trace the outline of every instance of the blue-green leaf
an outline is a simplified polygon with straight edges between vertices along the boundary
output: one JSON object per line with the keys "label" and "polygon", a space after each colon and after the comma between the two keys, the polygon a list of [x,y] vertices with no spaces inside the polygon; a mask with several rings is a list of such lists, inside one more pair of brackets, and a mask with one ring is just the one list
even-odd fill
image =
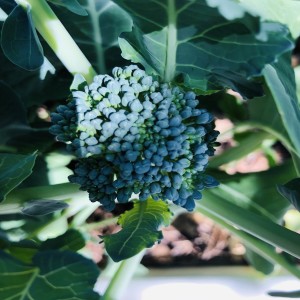
{"label": "blue-green leaf", "polygon": [[43,50],[36,32],[32,19],[30,9],[29,7],[24,8],[18,4],[9,15],[5,21],[2,28],[2,36],[1,43],[3,51],[7,58],[20,67],[29,70],[35,70],[39,68],[43,63],[44,59]]}
{"label": "blue-green leaf", "polygon": [[268,295],[275,297],[292,298],[300,298],[300,290],[295,291],[285,292],[281,291],[283,292],[277,291],[272,291],[268,292]]}
{"label": "blue-green leaf", "polygon": [[295,39],[299,37],[300,33],[300,22],[298,12],[300,9],[300,2],[293,0],[258,0],[260,1],[254,0],[239,0],[239,1],[243,7],[252,13],[261,17],[263,20],[276,21],[287,25],[292,34]]}
{"label": "blue-green leaf", "polygon": [[5,199],[6,195],[17,186],[32,173],[32,169],[34,165],[37,154],[35,153],[29,155],[7,154],[0,154],[0,202]]}
{"label": "blue-green leaf", "polygon": [[11,0],[0,0],[0,5],[1,9],[2,9],[8,14],[14,9],[17,4],[15,1]]}
{"label": "blue-green leaf", "polygon": [[300,157],[300,137],[299,133],[300,115],[300,109],[299,104],[297,99],[295,78],[293,69],[292,69],[290,61],[290,54],[288,54],[280,57],[277,62],[266,66],[263,72],[264,76],[272,94],[283,123],[286,130],[294,146],[299,157]]}
{"label": "blue-green leaf", "polygon": [[134,207],[120,216],[118,223],[122,226],[122,230],[115,234],[103,236],[105,247],[110,257],[116,262],[132,257],[144,249],[150,247],[162,238],[162,233],[158,230],[161,225],[166,225],[169,223],[171,216],[167,203],[162,201],[156,201],[149,198],[148,200],[135,202]]}
{"label": "blue-green leaf", "polygon": [[82,7],[78,2],[77,0],[47,0],[50,2],[56,5],[62,6],[69,10],[70,11],[78,15],[85,16],[89,15],[88,14],[86,10],[82,8]]}
{"label": "blue-green leaf", "polygon": [[99,274],[99,268],[90,260],[78,254],[67,251],[43,251],[36,254],[33,258],[32,265],[26,264],[10,256],[4,252],[0,250],[0,299],[12,299],[16,300],[29,299],[40,299],[49,300],[58,299],[99,300],[100,296],[92,290]]}
{"label": "blue-green leaf", "polygon": [[251,101],[247,102],[247,106],[249,114],[249,121],[253,128],[259,128],[271,134],[277,139],[284,144],[287,149],[294,151],[294,146],[284,126],[280,113],[270,90],[268,86],[264,85],[265,96],[253,99]]}
{"label": "blue-green leaf", "polygon": [[251,98],[262,94],[262,90],[254,82],[247,80],[251,77],[260,75],[265,65],[274,62],[278,56],[292,48],[294,44],[288,39],[289,32],[282,24],[268,22],[262,22],[257,18],[245,13],[243,8],[232,1],[232,8],[229,13],[220,8],[224,1],[217,1],[215,7],[211,7],[206,0],[192,1],[179,1],[171,0],[157,1],[153,0],[147,2],[147,6],[140,5],[140,1],[115,0],[119,5],[129,12],[135,22],[133,32],[121,34],[120,43],[123,57],[134,62],[143,64],[148,72],[155,72],[165,81],[170,81],[182,74],[185,85],[205,91],[220,89],[224,87],[229,87],[239,92],[246,98]]}
{"label": "blue-green leaf", "polygon": [[15,136],[16,135],[20,135],[20,130],[24,132],[31,130],[27,123],[27,119],[26,114],[27,114],[26,109],[23,103],[20,98],[11,87],[8,86],[4,81],[0,80],[0,93],[1,97],[0,106],[0,111],[7,113],[1,115],[0,122],[0,133],[1,139],[0,144],[5,144],[7,140]]}
{"label": "blue-green leaf", "polygon": [[246,252],[245,257],[248,262],[258,271],[263,273],[263,274],[267,275],[271,274],[274,270],[274,264],[254,251],[247,247],[246,248]]}
{"label": "blue-green leaf", "polygon": [[121,58],[120,51],[118,44],[118,37],[122,31],[130,31],[132,24],[130,16],[122,9],[111,0],[77,0],[81,6],[88,14],[88,16],[84,17],[73,15],[62,9],[56,11],[57,15],[62,21],[64,25],[80,48],[90,61],[97,72],[102,74],[109,73],[112,68],[127,63]]}
{"label": "blue-green leaf", "polygon": [[283,185],[278,185],[277,188],[280,194],[286,198],[299,212],[300,210],[300,178],[296,178]]}
{"label": "blue-green leaf", "polygon": [[24,206],[21,210],[23,214],[31,216],[40,216],[52,213],[56,211],[61,210],[67,207],[69,205],[62,201],[56,200],[31,200],[33,201],[26,202]]}

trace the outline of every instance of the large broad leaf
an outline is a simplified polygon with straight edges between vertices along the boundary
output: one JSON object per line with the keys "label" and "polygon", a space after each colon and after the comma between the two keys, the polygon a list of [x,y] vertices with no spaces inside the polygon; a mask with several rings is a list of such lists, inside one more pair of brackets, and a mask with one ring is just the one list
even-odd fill
{"label": "large broad leaf", "polygon": [[[265,96],[253,99],[251,101],[247,102],[247,106],[249,115],[249,125],[253,128],[259,128],[273,135],[277,139],[281,141],[289,150],[294,151],[294,146],[283,124],[282,119],[270,90],[267,86],[264,86]],[[241,123],[241,127],[246,124]]]}
{"label": "large broad leaf", "polygon": [[282,196],[284,196],[299,212],[300,210],[300,178],[296,178],[283,185],[279,185],[277,186],[278,190]]}
{"label": "large broad leaf", "polygon": [[300,35],[300,21],[298,12],[300,9],[300,2],[296,0],[259,0],[261,1],[253,0],[238,0],[242,5],[244,7],[250,12],[259,16],[265,20],[277,21],[281,23],[286,24],[289,28],[292,34],[295,39]]}
{"label": "large broad leaf", "polygon": [[[59,99],[63,99],[67,97],[69,92],[69,87],[71,82],[72,76],[65,71],[63,66],[51,57],[51,62],[56,62],[55,66],[56,68],[56,73],[55,75],[48,73],[42,81],[41,70],[33,71],[29,72],[18,67],[8,60],[0,49],[0,78],[5,80],[6,83],[17,93],[27,108],[33,105],[39,105],[48,100]],[[46,57],[49,57],[48,52]],[[3,101],[6,99],[0,99]]]}
{"label": "large broad leaf", "polygon": [[80,48],[87,57],[97,71],[102,74],[108,73],[114,67],[120,64],[124,65],[124,61],[122,61],[118,44],[118,37],[121,32],[131,30],[132,22],[130,17],[126,12],[113,2],[109,0],[77,0],[89,15],[84,17],[79,17],[62,10],[55,10],[58,16]]}
{"label": "large broad leaf", "polygon": [[231,6],[231,10],[224,12],[220,7],[224,1],[214,1],[214,7],[209,6],[205,0],[185,1],[166,0],[162,1],[148,1],[146,6],[141,5],[139,0],[114,0],[118,4],[129,12],[134,20],[134,28],[132,32],[121,34],[120,43],[122,54],[126,59],[143,64],[149,72],[156,72],[165,81],[172,81],[176,75],[183,74],[185,84],[193,88],[204,90],[215,90],[226,86],[240,92],[246,99],[263,93],[256,84],[248,81],[249,77],[260,75],[263,68],[266,64],[274,62],[279,55],[292,48],[292,44],[287,37],[289,31],[283,26],[276,23],[260,23],[259,19],[245,13],[242,7],[231,1],[227,1]]}
{"label": "large broad leaf", "polygon": [[0,252],[0,299],[12,299],[16,300],[29,299],[46,299],[44,300],[65,299],[97,300],[101,297],[92,290],[99,274],[97,266],[91,261],[75,253],[70,252],[50,251],[44,251],[37,254],[33,257],[32,265],[25,264],[1,251]]}
{"label": "large broad leaf", "polygon": [[291,66],[290,59],[290,55],[284,55],[279,58],[278,62],[272,64],[267,66],[266,67],[263,72],[264,76],[272,94],[283,123],[286,130],[296,150],[298,157],[300,157],[300,138],[299,134],[300,114],[300,108],[297,97],[296,90],[296,86],[294,72]]}
{"label": "large broad leaf", "polygon": [[[8,150],[15,148],[22,152],[31,152],[37,149],[43,151],[52,144],[54,143],[53,136],[49,134],[48,129],[49,123],[41,120],[39,125],[36,121],[34,125],[40,128],[32,128],[29,123],[27,117],[27,111],[24,103],[16,92],[3,81],[0,80],[0,93],[1,97],[0,106],[0,110],[2,113],[0,120],[0,137],[1,135],[0,146],[2,151],[6,151],[6,147]],[[37,175],[41,178],[40,174]]]}
{"label": "large broad leaf", "polygon": [[19,97],[4,81],[0,80],[0,93],[1,97],[0,106],[0,111],[6,113],[1,116],[0,121],[0,131],[1,139],[0,144],[4,144],[6,141],[8,139],[15,135],[18,135],[20,130],[29,130],[29,127],[27,123],[26,110],[22,102]]}
{"label": "large broad leaf", "polygon": [[0,0],[0,5],[1,9],[2,9],[8,14],[14,9],[17,4],[15,1],[9,0]]}
{"label": "large broad leaf", "polygon": [[[88,16],[79,16],[71,13],[62,7],[58,6],[52,7],[82,51],[87,57],[95,69],[100,73],[108,73],[113,67],[128,64],[121,56],[117,38],[122,31],[130,31],[132,24],[131,17],[113,2],[108,0],[78,0],[78,3],[88,12]],[[44,103],[45,101],[63,99],[67,98],[72,77],[65,69],[61,63],[55,56],[49,47],[44,47],[45,55],[56,68],[56,75],[48,74],[43,82],[40,78],[41,71],[27,72],[15,66],[0,52],[0,78],[5,78],[5,81],[15,90],[22,100],[28,106]]]}
{"label": "large broad leaf", "polygon": [[102,237],[104,241],[106,249],[110,257],[117,262],[132,257],[144,249],[150,247],[162,238],[162,233],[158,230],[161,225],[166,225],[169,223],[171,216],[167,203],[162,201],[155,201],[150,198],[145,201],[139,201],[135,203],[133,209],[130,210],[121,215],[118,222],[122,227],[123,229],[116,234],[108,235]]}
{"label": "large broad leaf", "polygon": [[35,161],[37,154],[35,153],[30,155],[6,154],[0,154],[0,201],[4,200],[6,195],[17,186],[25,179],[31,174]]}
{"label": "large broad leaf", "polygon": [[3,51],[8,58],[15,64],[22,68],[29,70],[34,70],[39,68],[43,63],[44,59],[43,50],[39,40],[33,23],[29,6],[26,9],[19,5],[13,9],[13,10],[6,19],[2,28],[1,42]]}
{"label": "large broad leaf", "polygon": [[68,205],[68,204],[62,201],[56,200],[31,200],[33,201],[26,202],[24,206],[21,210],[23,214],[31,216],[40,216],[52,213],[59,210],[65,209]]}
{"label": "large broad leaf", "polygon": [[78,15],[85,16],[89,15],[87,13],[81,6],[78,2],[77,0],[47,0],[50,2],[56,5],[59,5],[64,7],[70,11]]}

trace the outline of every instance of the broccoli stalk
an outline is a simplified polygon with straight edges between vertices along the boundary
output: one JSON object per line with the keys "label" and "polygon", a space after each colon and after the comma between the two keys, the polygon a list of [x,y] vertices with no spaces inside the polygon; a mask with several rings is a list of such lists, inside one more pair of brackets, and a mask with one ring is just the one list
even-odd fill
{"label": "broccoli stalk", "polygon": [[83,75],[88,82],[91,82],[96,74],[92,66],[80,49],[51,8],[45,0],[16,0],[17,3],[27,10],[30,10],[35,27],[70,73],[74,75],[79,74]]}

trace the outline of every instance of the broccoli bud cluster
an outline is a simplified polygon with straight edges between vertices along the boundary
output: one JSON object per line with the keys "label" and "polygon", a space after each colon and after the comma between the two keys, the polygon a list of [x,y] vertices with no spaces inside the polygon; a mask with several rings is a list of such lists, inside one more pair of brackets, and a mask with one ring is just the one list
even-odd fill
{"label": "broccoli bud cluster", "polygon": [[77,90],[73,90],[67,105],[61,105],[57,107],[57,112],[51,115],[53,124],[50,129],[51,133],[57,136],[58,141],[67,142],[67,149],[79,158],[74,169],[74,174],[69,177],[70,182],[79,184],[82,190],[88,191],[91,201],[98,201],[108,210],[113,210],[116,198],[121,203],[128,202],[132,195],[138,194],[141,201],[146,200],[150,196],[154,199],[170,200],[190,211],[195,207],[195,200],[202,199],[201,191],[205,188],[214,187],[219,183],[212,177],[204,174],[208,161],[208,157],[214,154],[214,143],[218,134],[214,129],[213,116],[204,109],[199,108],[199,103],[194,92],[190,91],[186,92],[179,87],[168,84],[160,84],[135,65],[122,68],[114,68],[112,72],[113,76],[105,75],[97,75],[91,85],[85,84]]}

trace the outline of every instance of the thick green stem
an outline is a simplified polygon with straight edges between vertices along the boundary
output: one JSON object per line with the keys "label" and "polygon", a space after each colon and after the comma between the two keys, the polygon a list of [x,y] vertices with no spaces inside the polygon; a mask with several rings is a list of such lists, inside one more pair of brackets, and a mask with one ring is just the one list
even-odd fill
{"label": "thick green stem", "polygon": [[177,42],[177,15],[176,11],[175,2],[174,0],[168,0],[167,5],[168,3],[168,29],[167,46],[166,63],[164,77],[164,81],[166,82],[170,82],[174,79],[176,70],[176,64]]}
{"label": "thick green stem", "polygon": [[27,201],[35,199],[45,199],[54,198],[57,200],[62,199],[66,199],[71,198],[71,196],[75,194],[82,193],[79,189],[78,185],[70,183],[62,183],[64,184],[59,184],[46,186],[42,186],[34,187],[19,189],[15,190],[8,194],[4,203],[13,204],[21,204]]}
{"label": "thick green stem", "polygon": [[[105,74],[107,73],[106,69],[106,65],[104,52],[102,38],[102,34],[99,25],[99,14],[97,10],[97,2],[94,0],[88,0],[86,8],[89,14],[91,21],[91,25],[93,29],[92,32],[94,41],[95,41],[94,45],[96,51],[97,69],[101,74]],[[112,4],[109,2],[107,2],[107,6],[108,5]]]}
{"label": "thick green stem", "polygon": [[122,296],[136,270],[145,252],[145,249],[135,256],[129,259],[127,259],[121,262],[116,272],[110,282],[102,298],[100,299],[105,300],[118,300]]}
{"label": "thick green stem", "polygon": [[277,264],[281,266],[293,275],[300,279],[300,270],[295,266],[291,264],[281,255],[277,253],[274,248],[262,241],[248,234],[243,231],[236,228],[226,222],[217,216],[214,212],[210,210],[200,203],[197,206],[197,210],[231,232],[241,239],[248,247],[259,254],[272,263]]}
{"label": "thick green stem", "polygon": [[92,66],[68,32],[45,0],[16,0],[21,6],[28,5],[31,7],[31,12],[33,21],[36,28],[58,57],[70,73],[74,75],[78,73],[84,76],[88,83],[92,82],[93,78],[96,74]]}
{"label": "thick green stem", "polygon": [[74,217],[70,225],[70,227],[77,228],[83,225],[86,221],[89,216],[99,207],[99,203],[89,203],[91,204],[87,206],[80,210]]}

